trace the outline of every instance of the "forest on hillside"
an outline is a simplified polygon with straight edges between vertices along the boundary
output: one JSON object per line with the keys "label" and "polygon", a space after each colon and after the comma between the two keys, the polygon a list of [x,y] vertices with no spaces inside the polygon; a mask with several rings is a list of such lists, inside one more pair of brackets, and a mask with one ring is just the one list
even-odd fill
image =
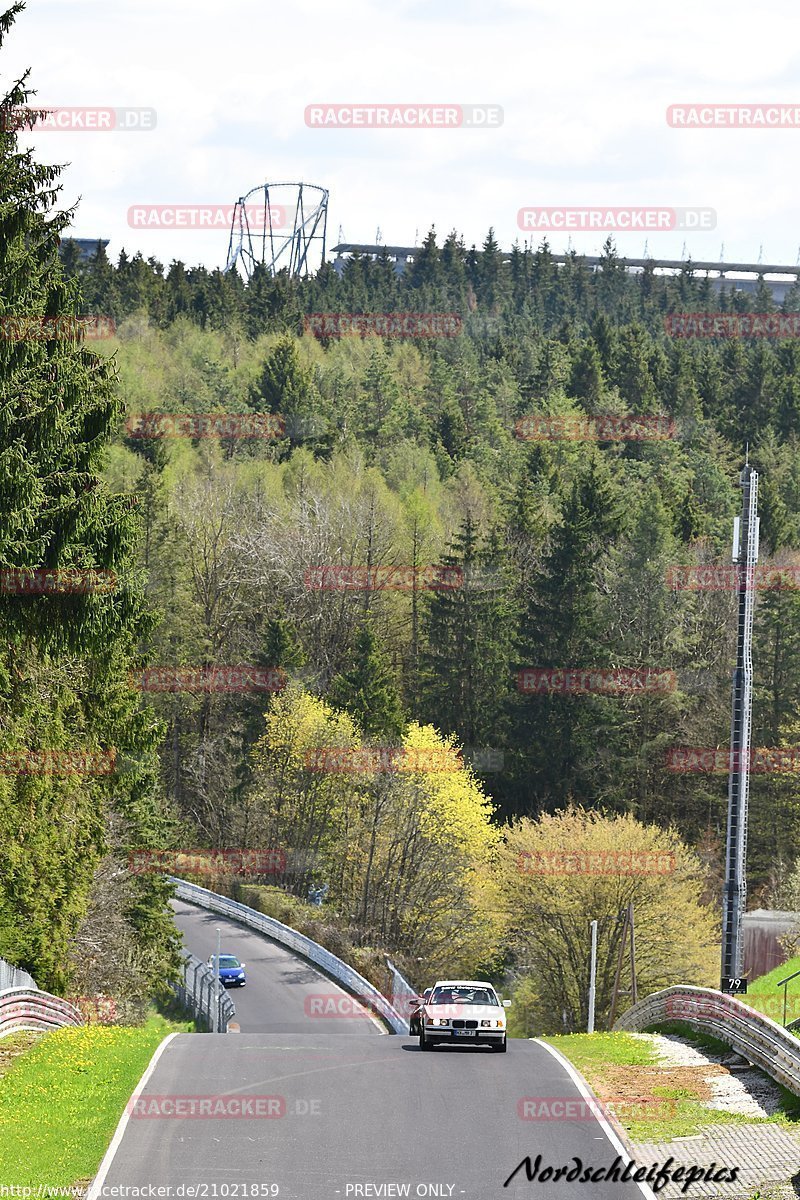
{"label": "forest on hillside", "polygon": [[[55,988],[123,990],[142,1002],[176,964],[161,872],[171,853],[259,850],[273,856],[268,881],[299,900],[322,887],[329,944],[347,954],[388,951],[421,983],[428,973],[483,970],[512,980],[538,963],[530,986],[539,1025],[582,1026],[586,906],[602,911],[603,1004],[607,1002],[620,933],[614,914],[631,899],[640,915],[643,979],[650,985],[712,979],[726,808],[726,761],[735,625],[733,586],[682,586],[694,568],[726,567],[745,451],[760,474],[761,554],[769,572],[756,607],[754,746],[790,751],[798,741],[800,611],[795,578],[800,531],[800,359],[793,339],[671,337],[664,318],[689,311],[774,312],[769,295],[715,294],[687,268],[678,278],[627,274],[609,243],[596,273],[577,257],[557,268],[546,245],[502,256],[491,233],[478,251],[431,233],[406,276],[388,262],[354,258],[340,276],[328,265],[308,280],[238,276],[133,257],[79,259],[59,220],[44,224],[33,165],[11,155],[21,200],[7,208],[11,251],[0,265],[5,312],[95,316],[112,338],[15,339],[0,344],[9,439],[4,569],[79,568],[113,573],[113,594],[1,600],[9,642],[1,731],[6,755],[43,747],[110,747],[118,761],[111,778],[0,777],[0,821],[13,858],[0,880],[0,952]],[[792,768],[753,773],[749,857],[751,904],[780,902],[798,854],[800,798]],[[661,854],[675,865],[669,879],[622,871],[568,885],[520,869],[560,844],[583,853]],[[314,336],[318,314],[449,314],[443,337]],[[541,989],[555,962],[573,966],[550,994]],[[721,747],[715,769],[692,752]],[[19,291],[23,262],[36,285]]]}
{"label": "forest on hillside", "polygon": [[[501,818],[555,811],[571,801],[677,827],[703,854],[710,890],[718,887],[726,802],[726,774],[670,770],[672,748],[727,746],[736,601],[731,588],[676,589],[675,567],[730,563],[731,522],[741,503],[737,482],[746,450],[760,474],[761,562],[791,567],[800,541],[800,355],[792,339],[674,339],[665,330],[665,315],[693,311],[777,312],[769,294],[716,293],[687,266],[679,277],[626,273],[609,242],[596,273],[579,258],[557,268],[546,245],[502,256],[491,232],[477,251],[451,235],[440,246],[432,230],[405,277],[387,261],[353,258],[340,278],[329,265],[305,282],[256,274],[248,285],[234,275],[103,255],[80,267],[65,244],[66,268],[81,277],[84,312],[107,314],[119,323],[116,353],[126,414],[104,470],[113,488],[137,495],[144,528],[141,556],[149,600],[164,616],[145,647],[148,663],[208,665],[247,662],[285,668],[322,699],[334,692],[344,705],[364,666],[358,635],[366,626],[386,658],[402,716],[456,737]],[[216,845],[234,829],[253,779],[249,751],[259,733],[263,695],[183,695],[154,699],[168,728],[162,757],[164,786],[201,837]],[[760,590],[756,613],[754,746],[791,748],[798,740],[800,604],[789,573]],[[750,834],[751,892],[762,897],[797,855],[799,802],[795,772],[753,774]],[[313,337],[303,315],[329,313],[458,313],[463,323],[457,337]],[[279,413],[285,436],[272,438],[139,438],[138,413]],[[519,690],[524,668],[618,669],[675,673],[667,687],[575,695]],[[310,588],[308,572],[331,566],[421,569],[433,563],[463,573],[459,589]],[[606,440],[574,433],[596,418],[643,418],[644,436]],[[799,296],[789,296],[781,311],[796,310]]]}

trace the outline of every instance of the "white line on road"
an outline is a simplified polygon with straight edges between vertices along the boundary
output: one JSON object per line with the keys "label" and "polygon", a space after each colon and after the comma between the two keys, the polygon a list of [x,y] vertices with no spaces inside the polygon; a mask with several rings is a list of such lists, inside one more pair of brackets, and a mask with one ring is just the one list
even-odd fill
{"label": "white line on road", "polygon": [[[620,1140],[616,1132],[599,1110],[600,1103],[596,1097],[592,1094],[583,1078],[565,1056],[554,1047],[541,1039],[530,1039],[541,1046],[556,1058],[575,1084],[585,1100],[592,1102],[596,1118],[612,1146],[626,1164],[635,1161]],[[655,1193],[642,1181],[635,1183],[647,1200],[655,1200]]]}
{"label": "white line on road", "polygon": [[[102,1188],[106,1177],[122,1139],[130,1116],[129,1110],[130,1098],[126,1105],[111,1142],[101,1163],[97,1174],[90,1187],[86,1200],[99,1200],[102,1194]],[[140,1093],[149,1080],[163,1052],[172,1039],[177,1036],[177,1032],[173,1032],[166,1037],[156,1049],[150,1062],[134,1091],[133,1095]]]}

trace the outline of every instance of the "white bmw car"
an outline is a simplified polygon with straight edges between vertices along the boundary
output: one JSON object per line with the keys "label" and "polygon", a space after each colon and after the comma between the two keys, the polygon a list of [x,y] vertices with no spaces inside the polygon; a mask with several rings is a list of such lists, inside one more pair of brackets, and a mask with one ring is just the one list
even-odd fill
{"label": "white bmw car", "polygon": [[438,981],[420,1011],[420,1050],[430,1050],[438,1044],[490,1045],[494,1051],[505,1052],[507,1047],[506,1018],[505,1008],[510,1006],[510,1000],[501,1001],[492,985],[484,981]]}

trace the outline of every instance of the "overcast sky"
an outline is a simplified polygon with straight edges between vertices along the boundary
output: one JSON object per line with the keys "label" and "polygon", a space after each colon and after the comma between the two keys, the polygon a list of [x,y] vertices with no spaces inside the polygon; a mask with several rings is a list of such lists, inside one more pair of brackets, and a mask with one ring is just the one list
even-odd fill
{"label": "overcast sky", "polygon": [[[518,227],[518,210],[530,206],[639,206],[712,208],[717,228],[705,232],[673,230],[614,234],[621,254],[657,256],[720,259],[757,261],[795,264],[800,246],[798,191],[800,129],[678,129],[667,125],[667,106],[682,103],[800,103],[800,4],[795,0],[766,0],[760,10],[749,0],[605,0],[499,0],[495,7],[477,0],[395,0],[392,4],[353,0],[296,0],[290,5],[267,0],[30,0],[0,56],[3,83],[30,65],[41,105],[143,107],[157,111],[157,126],[152,132],[38,132],[33,139],[42,160],[66,162],[64,200],[80,200],[75,235],[110,238],[113,258],[121,250],[211,266],[225,265],[228,231],[133,229],[128,224],[128,208],[144,204],[227,204],[263,181],[302,180],[330,189],[328,240],[360,241],[411,244],[434,224],[441,237],[454,228],[470,243],[481,241],[491,225],[503,247],[530,236]],[[314,129],[304,123],[307,104],[382,103],[498,104],[504,111],[503,125],[489,129]],[[573,248],[597,253],[605,235],[590,231],[571,234]],[[567,249],[568,233],[548,234],[553,250]]]}

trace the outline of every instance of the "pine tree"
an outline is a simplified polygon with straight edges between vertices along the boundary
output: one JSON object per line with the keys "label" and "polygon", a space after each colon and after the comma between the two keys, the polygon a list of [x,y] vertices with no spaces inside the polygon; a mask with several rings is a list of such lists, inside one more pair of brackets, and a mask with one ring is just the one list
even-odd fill
{"label": "pine tree", "polygon": [[463,744],[473,747],[493,747],[503,740],[505,729],[505,705],[510,685],[509,665],[512,620],[509,597],[507,568],[499,545],[495,542],[482,548],[474,520],[468,512],[454,541],[441,561],[443,587],[431,591],[422,620],[422,649],[420,659],[420,694],[418,701],[420,717],[443,732],[457,735]]}
{"label": "pine tree", "polygon": [[398,745],[406,729],[406,724],[391,668],[375,633],[368,624],[362,623],[356,634],[352,668],[343,672],[332,681],[327,698],[332,705],[346,711],[352,716],[368,739],[392,746]]}
{"label": "pine tree", "polygon": [[581,344],[572,366],[569,389],[571,395],[585,401],[587,410],[591,413],[597,412],[604,393],[605,383],[599,354],[596,345],[591,338]]}
{"label": "pine tree", "polygon": [[[14,759],[33,751],[97,753],[115,765],[115,774],[19,772],[0,773],[0,953],[30,970],[43,988],[65,988],[71,972],[70,949],[92,897],[96,869],[109,848],[122,857],[128,849],[160,845],[168,826],[154,795],[158,725],[128,684],[128,673],[137,663],[137,644],[152,624],[134,570],[137,519],[127,498],[110,494],[98,477],[99,460],[120,416],[113,363],[87,349],[73,320],[81,307],[80,281],[64,279],[58,243],[73,214],[57,211],[59,168],[36,164],[32,152],[19,150],[12,113],[30,102],[27,74],[0,101],[0,308],[4,324],[0,345],[0,571],[95,570],[104,586],[85,594],[53,593],[21,595],[5,588],[0,600],[0,748]],[[163,882],[140,876],[131,880],[125,911],[118,914],[135,937],[141,962],[130,970],[131,989],[161,988],[175,961],[176,936],[165,902],[170,889]],[[16,3],[0,17],[0,49],[23,4]],[[9,317],[23,321],[21,336],[9,335]]]}
{"label": "pine tree", "polygon": [[307,435],[308,428],[318,426],[320,422],[320,397],[309,372],[301,362],[296,338],[288,334],[283,334],[278,339],[264,361],[257,380],[250,390],[249,401],[254,411],[280,415],[285,423],[286,440],[289,446],[300,443]]}
{"label": "pine tree", "polygon": [[[608,666],[610,654],[605,634],[607,616],[599,588],[599,566],[603,553],[622,526],[622,504],[599,454],[594,454],[580,476],[575,480],[533,586],[520,627],[519,667],[581,670]],[[517,697],[512,705],[515,722],[514,743],[517,751],[518,803],[521,811],[533,803],[553,808],[563,804],[571,794],[581,800],[591,792],[591,767],[603,728],[613,715],[605,696],[541,694]]]}

